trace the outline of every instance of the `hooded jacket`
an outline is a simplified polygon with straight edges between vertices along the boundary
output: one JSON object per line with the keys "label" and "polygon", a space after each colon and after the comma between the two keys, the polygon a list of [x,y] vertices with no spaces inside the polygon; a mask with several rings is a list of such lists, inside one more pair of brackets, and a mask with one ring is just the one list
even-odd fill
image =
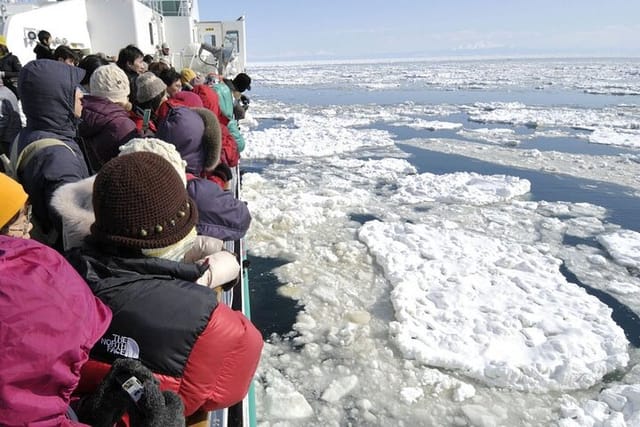
{"label": "hooded jacket", "polygon": [[17,80],[20,72],[22,68],[19,58],[11,52],[7,52],[4,56],[0,58],[0,70],[4,72],[4,75],[2,80],[4,85],[8,88],[18,97],[17,89],[15,83]]}
{"label": "hooded jacket", "polygon": [[29,144],[42,138],[52,138],[61,140],[67,147],[57,145],[44,148],[37,152],[18,175],[19,180],[23,185],[30,197],[33,208],[33,215],[45,233],[55,230],[60,232],[60,220],[50,206],[50,200],[53,193],[58,187],[66,183],[74,182],[89,176],[89,171],[80,148],[75,139],[79,119],[74,115],[75,92],[85,73],[83,69],[47,59],[30,61],[23,67],[19,80],[19,92],[21,96],[22,108],[27,120],[26,127],[19,133],[18,142],[18,154]]}
{"label": "hooded jacket", "polygon": [[180,107],[171,110],[157,131],[156,137],[173,144],[187,163],[186,171],[195,177],[187,182],[187,190],[191,198],[195,199],[200,217],[197,226],[198,233],[224,240],[235,240],[243,237],[250,226],[251,216],[247,205],[242,201],[235,198],[231,192],[226,192],[216,183],[207,179],[201,178],[205,172],[213,170],[219,162],[222,150],[220,126],[211,112],[205,109],[192,109]]}
{"label": "hooded jacket", "polygon": [[0,349],[0,426],[32,426],[44,427],[85,425],[71,422],[65,415],[71,396],[79,381],[81,368],[88,359],[89,350],[105,332],[111,320],[111,312],[91,291],[85,282],[71,266],[54,250],[33,240],[0,236]]}
{"label": "hooded jacket", "polygon": [[[221,162],[231,167],[237,166],[240,157],[239,152],[239,146],[229,129],[230,120],[221,109],[219,95],[207,85],[201,84],[193,87],[192,92],[198,95],[202,100],[203,106],[212,112],[217,118],[220,124],[222,140],[222,145]],[[241,141],[244,145],[244,140]]]}
{"label": "hooded jacket", "polygon": [[234,117],[233,111],[234,109],[234,99],[230,89],[225,83],[219,83],[214,85],[214,89],[218,96],[220,109],[222,114],[228,120],[227,127],[237,145],[237,149],[240,154],[243,151],[245,146],[245,142],[243,137],[240,132],[238,124]]}
{"label": "hooded jacket", "polygon": [[126,143],[132,138],[139,136],[136,124],[130,117],[128,112],[121,106],[105,98],[89,95],[83,97],[82,121],[79,126],[79,133],[84,142],[90,168],[96,172],[109,160],[119,155],[118,147]]}
{"label": "hooded jacket", "polygon": [[[230,192],[224,191],[216,184],[206,179],[196,178],[188,181],[187,190],[191,198],[195,200],[198,210],[198,222],[196,226],[198,234],[213,237],[222,240],[238,240],[246,234],[251,222],[251,216],[247,205],[233,196]],[[63,225],[63,249],[68,249],[81,246],[86,237],[90,234],[90,228],[95,220],[92,203],[93,184],[96,176],[92,176],[86,179],[60,187],[54,194],[51,202],[53,207],[61,218]]]}
{"label": "hooded jacket", "polygon": [[182,398],[187,416],[201,408],[208,411],[231,406],[244,398],[256,370],[263,344],[261,334],[246,317],[223,304],[218,304],[214,290],[194,283],[208,267],[153,258],[115,256],[93,246],[88,245],[69,252],[68,259],[81,275],[85,277],[94,294],[112,309],[114,316],[107,332],[91,351],[91,360],[84,366],[79,390],[84,393],[95,388],[116,358],[125,357],[137,358],[159,378],[162,388],[174,391]]}

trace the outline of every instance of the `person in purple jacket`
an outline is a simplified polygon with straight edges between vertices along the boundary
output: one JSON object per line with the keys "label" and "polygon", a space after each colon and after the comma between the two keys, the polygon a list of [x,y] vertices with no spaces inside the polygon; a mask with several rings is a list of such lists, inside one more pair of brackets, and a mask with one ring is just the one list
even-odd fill
{"label": "person in purple jacket", "polygon": [[118,155],[118,147],[134,137],[139,136],[135,122],[128,116],[132,106],[128,99],[129,95],[129,80],[124,71],[114,64],[98,67],[90,77],[90,95],[86,95],[83,99],[82,121],[79,127],[79,132],[82,139],[91,171],[95,173],[99,171],[103,164]]}
{"label": "person in purple jacket", "polygon": [[236,199],[231,192],[223,190],[218,183],[204,177],[217,177],[217,175],[224,175],[223,179],[227,181],[231,178],[231,171],[220,163],[221,141],[221,132],[219,122],[212,112],[203,108],[194,108],[178,107],[170,110],[166,118],[159,126],[156,137],[174,145],[187,164],[186,169],[188,176],[187,190],[198,206],[200,218],[197,227],[198,234],[206,235],[223,240],[236,240],[242,238],[250,226],[251,216],[248,207],[243,201]]}

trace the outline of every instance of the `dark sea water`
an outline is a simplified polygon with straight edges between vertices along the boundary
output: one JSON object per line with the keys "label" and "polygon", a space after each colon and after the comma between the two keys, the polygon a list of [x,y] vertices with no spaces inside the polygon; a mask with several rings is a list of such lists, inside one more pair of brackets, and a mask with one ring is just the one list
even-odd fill
{"label": "dark sea water", "polygon": [[632,104],[638,102],[638,95],[595,95],[576,90],[537,90],[533,89],[511,90],[471,90],[467,89],[455,90],[429,90],[421,89],[416,91],[408,89],[375,91],[361,88],[285,87],[265,87],[259,89],[259,98],[267,101],[274,100],[294,104],[299,103],[318,106],[326,105],[367,104],[390,105],[409,101],[421,104],[472,104],[478,102],[521,102],[528,105],[547,106],[578,106],[592,108],[601,108],[607,106],[621,104]]}

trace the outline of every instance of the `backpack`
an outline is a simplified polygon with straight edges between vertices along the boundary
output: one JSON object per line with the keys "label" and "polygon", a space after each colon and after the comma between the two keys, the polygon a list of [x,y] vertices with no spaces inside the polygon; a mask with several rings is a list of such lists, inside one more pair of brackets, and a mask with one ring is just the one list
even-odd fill
{"label": "backpack", "polygon": [[0,157],[7,175],[19,182],[18,175],[35,155],[37,153],[46,147],[55,146],[63,146],[70,150],[75,156],[75,152],[65,143],[59,139],[49,138],[45,138],[29,143],[18,155],[18,137],[16,137],[11,148],[10,159],[4,154]]}
{"label": "backpack", "polygon": [[[54,146],[63,146],[76,155],[72,148],[62,141],[58,139],[50,138],[45,138],[31,142],[18,155],[18,137],[16,137],[11,148],[10,159],[4,153],[0,157],[5,169],[5,173],[16,181],[20,182],[18,175],[33,158],[38,152],[47,147]],[[58,232],[55,230],[44,231],[40,223],[34,218],[32,218],[33,229],[31,231],[31,238],[52,247],[58,239]]]}

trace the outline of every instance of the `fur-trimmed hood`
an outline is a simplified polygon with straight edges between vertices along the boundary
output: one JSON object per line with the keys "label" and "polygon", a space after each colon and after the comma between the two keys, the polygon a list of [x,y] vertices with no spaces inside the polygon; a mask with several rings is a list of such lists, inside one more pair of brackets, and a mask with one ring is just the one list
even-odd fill
{"label": "fur-trimmed hood", "polygon": [[220,160],[221,148],[221,135],[220,124],[211,111],[203,108],[194,108],[178,107],[170,111],[166,118],[159,126],[155,136],[174,145],[183,158],[187,163],[186,171],[198,176],[204,171],[211,171],[217,166]]}
{"label": "fur-trimmed hood", "polygon": [[64,249],[65,251],[75,247],[82,246],[84,240],[90,233],[90,228],[95,220],[92,202],[93,186],[95,175],[88,178],[61,186],[54,193],[51,200],[51,204],[53,208],[62,217],[62,229]]}

